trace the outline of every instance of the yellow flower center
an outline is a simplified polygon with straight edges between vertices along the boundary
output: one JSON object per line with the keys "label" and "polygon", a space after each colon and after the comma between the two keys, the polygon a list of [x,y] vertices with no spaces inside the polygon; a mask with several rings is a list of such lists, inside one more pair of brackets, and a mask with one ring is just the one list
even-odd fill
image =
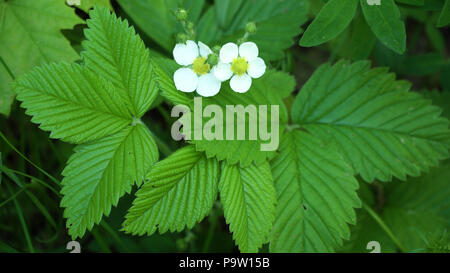
{"label": "yellow flower center", "polygon": [[239,57],[235,59],[234,59],[232,63],[231,69],[233,73],[238,75],[240,76],[244,74],[248,69],[249,66],[247,61],[246,61],[244,57]]}
{"label": "yellow flower center", "polygon": [[193,63],[192,68],[195,73],[199,75],[203,75],[209,72],[210,70],[210,65],[205,61],[208,60],[204,57],[199,57],[195,59]]}

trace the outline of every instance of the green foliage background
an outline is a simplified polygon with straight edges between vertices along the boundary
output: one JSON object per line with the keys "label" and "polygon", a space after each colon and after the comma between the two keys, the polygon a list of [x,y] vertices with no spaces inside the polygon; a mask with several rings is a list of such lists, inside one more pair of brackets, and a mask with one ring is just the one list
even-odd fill
{"label": "green foliage background", "polygon": [[[447,158],[450,140],[447,121],[450,117],[450,30],[450,0],[383,0],[379,9],[374,10],[363,0],[116,0],[90,0],[75,8],[67,6],[63,0],[0,0],[0,172],[0,252],[66,252],[65,244],[77,236],[85,252],[230,252],[234,251],[311,252],[369,252],[366,246],[369,241],[380,241],[382,252],[450,252],[450,162]],[[206,103],[238,103],[279,104],[282,108],[281,120],[287,125],[278,152],[263,154],[247,143],[218,145],[214,142],[199,141],[187,146],[170,139],[171,105],[177,103],[190,104],[192,97],[174,90],[170,77],[177,66],[170,59],[176,33],[183,30],[172,13],[180,6],[189,9],[189,19],[197,25],[197,39],[211,45],[234,41],[243,35],[246,22],[255,21],[259,31],[249,39],[256,42],[269,69],[264,77],[254,82],[251,92],[238,97],[226,87]],[[60,81],[74,94],[58,94]],[[128,21],[117,21],[107,13],[109,9]],[[88,13],[95,4],[104,7],[101,11]],[[186,196],[205,196],[199,200],[189,201]],[[87,191],[93,196],[87,203],[83,197]],[[129,53],[121,48],[126,42]],[[129,166],[131,170],[122,170],[120,166]]]}

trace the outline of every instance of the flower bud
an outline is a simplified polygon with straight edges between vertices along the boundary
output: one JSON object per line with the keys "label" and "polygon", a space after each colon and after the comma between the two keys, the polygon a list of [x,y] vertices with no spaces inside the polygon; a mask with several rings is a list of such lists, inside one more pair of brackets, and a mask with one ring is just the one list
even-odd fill
{"label": "flower bud", "polygon": [[249,32],[247,33],[252,34],[256,32],[257,30],[256,24],[253,22],[248,22],[245,27],[246,32]]}
{"label": "flower bud", "polygon": [[218,64],[218,57],[217,55],[213,53],[214,54],[209,54],[207,58],[207,63],[212,67]]}
{"label": "flower bud", "polygon": [[187,42],[188,38],[188,36],[184,33],[179,33],[176,38],[176,42],[178,43],[185,44]]}
{"label": "flower bud", "polygon": [[193,22],[188,21],[186,25],[187,29],[192,30],[196,27],[195,26]]}
{"label": "flower bud", "polygon": [[177,20],[180,21],[184,21],[186,20],[188,16],[188,12],[184,9],[180,8],[176,11],[175,15]]}

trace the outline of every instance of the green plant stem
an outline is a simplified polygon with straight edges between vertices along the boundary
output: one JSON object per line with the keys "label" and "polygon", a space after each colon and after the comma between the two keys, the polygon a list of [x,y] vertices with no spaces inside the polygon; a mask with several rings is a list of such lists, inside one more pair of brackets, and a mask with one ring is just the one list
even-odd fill
{"label": "green plant stem", "polygon": [[9,146],[24,159],[33,166],[49,178],[55,183],[60,186],[60,182],[59,181],[44,170],[42,169],[26,157],[15,147],[9,141],[0,130],[0,136],[5,142],[8,146]]}
{"label": "green plant stem", "polygon": [[210,246],[214,233],[215,229],[217,225],[217,220],[216,216],[213,220],[212,218],[212,222],[208,231],[208,233],[205,242],[203,246],[202,251],[204,253],[208,252]]}
{"label": "green plant stem", "polygon": [[100,224],[103,229],[110,234],[115,241],[126,251],[129,252],[129,251],[128,247],[124,244],[123,243],[122,241],[115,230],[106,222],[102,220]]}
{"label": "green plant stem", "polygon": [[16,207],[18,216],[27,242],[28,247],[30,252],[33,253],[35,252],[31,240],[25,220],[23,216],[22,210],[14,195],[10,185],[7,183],[5,183],[7,186],[10,193],[13,197],[13,201]]}
{"label": "green plant stem", "polygon": [[379,216],[372,208],[363,202],[362,205],[362,206],[369,214],[380,226],[395,244],[399,249],[402,252],[406,253],[407,251],[400,241],[393,233],[390,229]]}
{"label": "green plant stem", "polygon": [[13,201],[13,200],[27,189],[27,186],[26,186],[22,188],[15,193],[10,197],[1,203],[0,204],[0,208],[2,207],[11,201]]}
{"label": "green plant stem", "polygon": [[[60,197],[61,195],[58,191],[45,182],[33,176],[27,174],[20,171],[10,169],[4,166],[3,165],[3,170],[6,174],[9,172],[15,173],[22,176],[32,179],[41,184],[45,187],[49,189],[53,192],[58,196]],[[60,186],[59,183],[58,185]]]}
{"label": "green plant stem", "polygon": [[112,253],[112,252],[108,245],[101,234],[102,233],[99,233],[97,229],[93,229],[92,232],[93,237],[94,235],[95,240],[98,244],[100,248],[101,248],[103,252],[108,253]]}

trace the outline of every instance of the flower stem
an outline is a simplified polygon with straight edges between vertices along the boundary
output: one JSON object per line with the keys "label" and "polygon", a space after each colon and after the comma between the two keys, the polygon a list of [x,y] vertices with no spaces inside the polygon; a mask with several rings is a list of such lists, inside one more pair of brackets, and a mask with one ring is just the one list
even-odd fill
{"label": "flower stem", "polygon": [[395,244],[401,252],[406,253],[407,251],[400,241],[393,233],[390,229],[379,216],[372,208],[363,202],[362,206],[369,214],[379,225],[385,232]]}

